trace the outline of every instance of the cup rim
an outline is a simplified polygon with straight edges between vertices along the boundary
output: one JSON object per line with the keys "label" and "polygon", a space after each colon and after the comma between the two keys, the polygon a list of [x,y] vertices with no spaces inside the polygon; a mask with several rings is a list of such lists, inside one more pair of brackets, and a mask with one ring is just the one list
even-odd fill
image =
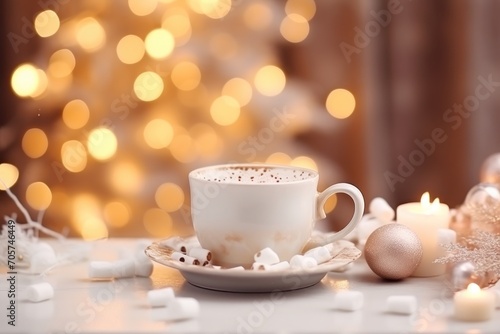
{"label": "cup rim", "polygon": [[[274,186],[279,185],[296,184],[308,182],[312,180],[317,179],[319,175],[318,171],[309,168],[296,166],[262,163],[229,163],[223,164],[210,165],[194,169],[188,173],[188,178],[202,182],[211,183],[223,184],[228,185],[248,185],[261,186],[272,185]],[[298,170],[306,172],[313,174],[311,177],[303,179],[297,180],[291,180],[281,183],[264,183],[242,182],[229,181],[219,182],[212,181],[203,179],[197,176],[196,177],[196,173],[203,172],[204,170],[208,170],[226,168],[230,168],[233,167],[249,167],[256,168],[254,167],[277,168],[291,170]]]}

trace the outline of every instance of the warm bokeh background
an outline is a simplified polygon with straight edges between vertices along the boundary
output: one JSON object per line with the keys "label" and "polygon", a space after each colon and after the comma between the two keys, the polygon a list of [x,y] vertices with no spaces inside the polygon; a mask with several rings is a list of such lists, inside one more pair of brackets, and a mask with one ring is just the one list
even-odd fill
{"label": "warm bokeh background", "polygon": [[[244,162],[263,161],[311,167],[320,171],[320,190],[339,180],[357,184],[368,200],[381,195],[393,205],[418,200],[425,190],[453,207],[462,203],[468,190],[479,181],[479,170],[485,158],[500,150],[499,70],[500,60],[500,1],[346,1],[140,0],[43,0],[39,1],[1,1],[0,6],[3,59],[1,70],[0,162],[14,165],[20,176],[12,189],[34,216],[49,204],[43,221],[45,226],[89,239],[105,236],[141,236],[162,237],[190,232],[187,173],[198,166],[235,161]],[[343,197],[328,203],[332,225],[341,225],[350,213],[349,202]],[[1,215],[18,211],[4,192],[0,194]],[[9,165],[2,165],[0,173],[9,183]]]}

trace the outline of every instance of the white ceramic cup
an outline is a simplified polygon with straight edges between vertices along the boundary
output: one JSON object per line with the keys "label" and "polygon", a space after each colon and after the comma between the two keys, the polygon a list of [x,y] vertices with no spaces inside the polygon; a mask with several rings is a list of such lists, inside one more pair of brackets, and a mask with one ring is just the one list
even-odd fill
{"label": "white ceramic cup", "polygon": [[351,184],[339,183],[331,186],[319,194],[317,188],[319,175],[316,171],[297,167],[260,164],[232,164],[203,167],[190,172],[189,179],[191,194],[191,211],[194,229],[201,246],[211,251],[217,264],[230,267],[241,265],[248,267],[254,262],[254,254],[260,250],[269,247],[275,251],[282,261],[289,260],[294,255],[300,253],[310,237],[316,221],[325,218],[324,205],[327,199],[335,193],[344,193],[350,196],[354,203],[354,214],[345,228],[329,237],[328,243],[342,238],[352,231],[357,223],[361,220],[364,210],[364,201],[361,192]]}

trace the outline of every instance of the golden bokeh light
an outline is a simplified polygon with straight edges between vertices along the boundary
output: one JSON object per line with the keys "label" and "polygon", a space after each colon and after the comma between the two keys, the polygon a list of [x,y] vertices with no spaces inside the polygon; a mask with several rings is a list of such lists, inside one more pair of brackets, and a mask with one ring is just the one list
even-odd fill
{"label": "golden bokeh light", "polygon": [[158,59],[163,59],[171,54],[175,46],[175,41],[173,35],[167,30],[162,28],[158,28],[153,30],[148,33],[146,37],[144,42],[146,51],[151,58]]}
{"label": "golden bokeh light", "polygon": [[329,94],[326,101],[326,107],[329,113],[334,117],[338,119],[344,119],[350,116],[354,111],[356,104],[355,98],[353,94],[348,90],[339,88],[332,91]]}
{"label": "golden bokeh light", "polygon": [[129,223],[130,219],[130,210],[128,206],[124,203],[119,201],[113,201],[106,204],[103,211],[103,214],[106,224],[114,228],[120,228],[125,226]]}
{"label": "golden bokeh light", "polygon": [[175,136],[170,145],[169,148],[172,155],[176,160],[182,163],[189,163],[195,160],[197,156],[196,148],[192,139],[189,135],[185,134],[180,134]]}
{"label": "golden bokeh light", "polygon": [[101,127],[93,130],[89,133],[87,141],[87,147],[89,154],[93,157],[98,160],[107,160],[114,156],[116,152],[117,148],[117,139],[115,135],[111,130],[107,128]]}
{"label": "golden bokeh light", "polygon": [[41,96],[46,90],[48,86],[48,79],[46,74],[43,70],[39,69],[37,69],[38,79],[38,84],[35,90],[30,96],[34,98]]}
{"label": "golden bokeh light", "polygon": [[171,217],[168,213],[161,209],[155,208],[150,208],[144,213],[143,220],[143,224],[147,232],[152,236],[160,238],[164,238],[169,236],[172,230],[173,226],[173,222]]}
{"label": "golden bokeh light", "polygon": [[33,158],[38,158],[44,155],[47,150],[48,146],[48,140],[47,136],[44,131],[38,128],[32,128],[27,130],[24,135],[22,139],[22,148],[24,152],[28,157]]}
{"label": "golden bokeh light", "polygon": [[31,64],[22,64],[15,69],[11,78],[11,86],[14,91],[18,96],[23,97],[28,97],[33,95],[38,89],[40,81],[38,70]]}
{"label": "golden bokeh light", "polygon": [[238,44],[234,37],[227,33],[216,33],[211,36],[209,43],[209,48],[211,53],[220,60],[226,60],[235,57],[238,51]]}
{"label": "golden bokeh light", "polygon": [[201,72],[197,65],[188,61],[184,61],[177,64],[172,70],[171,75],[171,79],[174,85],[179,89],[185,91],[189,91],[194,89],[200,84],[201,78]]}
{"label": "golden bokeh light", "polygon": [[95,217],[89,217],[81,224],[80,231],[82,237],[84,241],[89,241],[107,238],[109,233],[107,227],[101,218]]}
{"label": "golden bokeh light", "polygon": [[159,208],[160,208],[168,212],[174,212],[180,209],[184,203],[185,196],[183,191],[181,187],[174,183],[164,183],[158,187],[155,193],[155,200]]}
{"label": "golden bokeh light", "polygon": [[61,148],[61,160],[63,165],[67,170],[71,172],[76,173],[80,172],[84,170],[87,164],[87,153],[84,145],[80,142],[76,140],[69,140],[64,143]]}
{"label": "golden bokeh light", "polygon": [[266,163],[272,164],[287,165],[291,163],[292,159],[288,154],[281,152],[274,152],[276,153],[272,153],[266,160]]}
{"label": "golden bokeh light", "polygon": [[226,16],[230,12],[232,4],[232,0],[200,0],[196,1],[190,1],[190,3],[198,2],[197,6],[201,12],[203,14],[210,18],[215,19],[220,19]]}
{"label": "golden bokeh light", "polygon": [[287,15],[294,14],[298,14],[300,15],[309,21],[313,18],[316,12],[316,5],[315,0],[288,0],[285,6],[285,11]]}
{"label": "golden bokeh light", "polygon": [[85,126],[89,120],[90,114],[89,108],[85,102],[79,99],[70,101],[66,104],[63,110],[62,117],[64,123],[68,128],[73,129],[79,129]]}
{"label": "golden bokeh light", "polygon": [[292,43],[297,43],[301,42],[306,39],[309,34],[310,28],[307,19],[300,15],[292,13],[286,16],[282,21],[280,27],[280,32],[283,37],[288,41]]}
{"label": "golden bokeh light", "polygon": [[235,98],[238,102],[240,106],[244,106],[248,104],[252,98],[253,92],[251,84],[246,80],[242,78],[233,78],[226,82],[222,89],[222,95],[226,95]]}
{"label": "golden bokeh light", "polygon": [[76,39],[78,43],[84,50],[88,52],[92,52],[96,51],[100,49],[105,45],[106,41],[106,34],[104,29],[100,23],[96,19],[92,17],[86,17],[81,20],[77,23],[76,32]]}
{"label": "golden bokeh light", "polygon": [[308,168],[313,170],[318,171],[318,169],[317,165],[313,159],[309,157],[305,156],[299,156],[295,158],[290,162],[291,167],[292,166]]}
{"label": "golden bokeh light", "polygon": [[120,39],[117,45],[116,50],[117,55],[120,61],[126,64],[134,64],[140,61],[143,57],[145,53],[145,48],[143,40],[139,37],[135,35],[127,35]]}
{"label": "golden bokeh light", "polygon": [[17,167],[11,164],[7,163],[1,163],[0,166],[0,190],[6,190],[6,188],[10,188],[11,187],[16,183],[19,177],[19,171]]}
{"label": "golden bokeh light", "polygon": [[160,97],[162,93],[164,88],[164,84],[162,78],[156,73],[151,71],[147,71],[142,73],[135,79],[134,84],[134,92],[137,97],[141,100],[147,102],[153,101]]}
{"label": "golden bokeh light", "polygon": [[129,161],[121,161],[111,165],[108,178],[111,185],[115,190],[121,193],[126,194],[136,194],[141,188],[144,183],[144,177],[143,173],[139,167],[133,162]]}
{"label": "golden bokeh light", "polygon": [[284,73],[279,67],[272,65],[268,65],[259,69],[256,74],[254,78],[254,84],[256,88],[262,95],[269,96],[275,96],[281,93],[285,87],[286,83],[286,78]]}
{"label": "golden bokeh light", "polygon": [[250,3],[245,10],[243,16],[244,21],[247,27],[253,30],[257,31],[264,30],[269,28],[273,18],[273,13],[271,7],[267,3],[267,1],[256,1]]}
{"label": "golden bokeh light", "polygon": [[165,13],[169,15],[166,15],[162,20],[162,28],[166,29],[167,31],[171,32],[175,39],[175,44],[179,46],[185,44],[190,39],[192,31],[189,15],[185,10],[181,9],[176,9],[173,14],[169,11]]}
{"label": "golden bokeh light", "polygon": [[325,203],[324,208],[325,213],[329,213],[333,211],[335,208],[337,204],[338,198],[336,194],[334,194],[328,198]]}
{"label": "golden bokeh light", "polygon": [[210,108],[210,112],[211,116],[215,123],[223,126],[227,126],[232,124],[236,122],[240,115],[240,106],[237,100],[230,96],[222,95],[213,101]]}
{"label": "golden bokeh light", "polygon": [[52,200],[52,194],[50,189],[45,183],[41,182],[34,182],[27,187],[26,192],[26,200],[29,206],[34,209],[42,211],[48,208]]}
{"label": "golden bokeh light", "polygon": [[96,218],[100,217],[100,204],[98,199],[95,195],[88,193],[80,193],[72,196],[71,212],[72,210],[71,218],[71,222],[76,231],[78,231],[81,235],[82,231],[82,228],[87,220]]}
{"label": "golden bokeh light", "polygon": [[195,142],[196,147],[199,154],[201,158],[205,158],[209,160],[219,156],[222,152],[224,146],[222,140],[214,129],[210,126],[206,124],[202,123],[197,123],[190,128],[190,134]]}
{"label": "golden bokeh light", "polygon": [[49,37],[55,34],[58,30],[60,26],[60,22],[59,18],[55,12],[51,10],[46,10],[39,13],[35,18],[34,23],[34,27],[36,31],[39,36],[44,38]]}
{"label": "golden bokeh light", "polygon": [[154,12],[157,7],[158,1],[156,0],[128,0],[128,5],[133,14],[137,15],[138,16],[145,16],[150,14]]}
{"label": "golden bokeh light", "polygon": [[144,129],[143,134],[144,140],[146,141],[147,145],[154,149],[159,149],[166,148],[171,142],[173,138],[174,132],[173,128],[169,122],[165,120],[161,119],[154,119],[147,123]]}
{"label": "golden bokeh light", "polygon": [[71,74],[74,69],[76,64],[76,60],[74,54],[70,50],[66,49],[62,49],[53,53],[51,57],[50,56],[48,71],[49,75],[55,78],[60,78],[65,77]]}

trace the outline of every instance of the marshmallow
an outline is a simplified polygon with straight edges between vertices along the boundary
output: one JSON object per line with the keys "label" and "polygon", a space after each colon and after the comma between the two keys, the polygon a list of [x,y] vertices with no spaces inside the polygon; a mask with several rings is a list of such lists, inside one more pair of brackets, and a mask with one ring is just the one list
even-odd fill
{"label": "marshmallow", "polygon": [[272,270],[278,271],[281,270],[285,270],[290,268],[290,263],[287,261],[283,261],[276,264],[271,265],[269,269]]}
{"label": "marshmallow", "polygon": [[238,271],[243,271],[246,269],[242,266],[235,266],[237,267],[232,267],[225,270]]}
{"label": "marshmallow", "polygon": [[358,237],[358,242],[363,245],[365,244],[368,238],[375,230],[383,225],[378,219],[370,215],[365,215],[358,225],[357,227]]}
{"label": "marshmallow", "polygon": [[111,262],[103,261],[91,261],[89,264],[88,270],[88,274],[90,278],[103,279],[109,278],[113,278],[114,276],[114,267]]}
{"label": "marshmallow", "polygon": [[443,244],[456,243],[457,235],[457,233],[453,230],[445,228],[441,228],[437,230],[438,234],[438,242],[439,244]]}
{"label": "marshmallow", "polygon": [[199,303],[196,299],[192,298],[175,298],[169,302],[167,306],[165,316],[164,314],[163,320],[170,321],[183,320],[198,317],[200,312],[200,307]]}
{"label": "marshmallow", "polygon": [[200,261],[199,260],[195,258],[184,254],[179,252],[174,252],[170,255],[172,259],[186,264],[199,265],[200,265]]}
{"label": "marshmallow", "polygon": [[492,292],[495,296],[496,301],[496,305],[495,303],[497,309],[500,309],[500,290],[492,290]]}
{"label": "marshmallow", "polygon": [[410,315],[416,312],[417,308],[417,297],[410,295],[397,295],[393,296],[389,296],[386,301],[386,311],[390,313],[402,314],[406,315]]}
{"label": "marshmallow", "polygon": [[332,257],[328,249],[329,248],[325,246],[322,246],[311,249],[304,254],[304,256],[314,258],[317,262],[319,264],[329,261]]}
{"label": "marshmallow", "polygon": [[176,236],[177,237],[173,237],[160,241],[159,243],[161,246],[168,247],[176,251],[181,252],[185,254],[187,254],[190,249],[197,247],[201,247],[201,246],[196,238],[184,239],[180,237]]}
{"label": "marshmallow", "polygon": [[208,250],[199,247],[195,247],[191,249],[190,249],[188,253],[189,256],[196,258],[202,263],[208,262],[209,264],[212,259],[212,253]]}
{"label": "marshmallow", "polygon": [[354,311],[358,310],[362,308],[364,303],[364,296],[362,292],[358,291],[340,291],[335,294],[334,298],[333,303],[334,308],[338,310],[349,311]]}
{"label": "marshmallow", "polygon": [[130,259],[134,261],[135,271],[135,276],[144,277],[148,277],[152,274],[153,270],[153,264],[150,258],[146,255],[144,251],[146,247],[145,244],[152,244],[146,239],[137,241],[137,246],[135,250],[131,252],[127,250],[123,250],[120,255],[121,259],[125,260],[126,259]]}
{"label": "marshmallow", "polygon": [[386,202],[386,200],[380,197],[376,197],[371,201],[369,205],[369,212],[379,220],[383,222],[390,222],[394,219],[395,215],[394,209]]}
{"label": "marshmallow", "polygon": [[147,277],[151,276],[154,267],[152,262],[149,258],[145,258],[141,256],[136,256],[135,258],[134,256],[135,268],[135,275],[141,277]]}
{"label": "marshmallow", "polygon": [[256,262],[270,265],[275,264],[280,262],[279,256],[270,248],[268,247],[261,250],[254,255],[254,261]]}
{"label": "marshmallow", "polygon": [[315,258],[298,254],[296,255],[295,255],[291,258],[290,263],[291,268],[296,269],[308,269],[316,267],[318,264]]}
{"label": "marshmallow", "polygon": [[168,305],[175,297],[174,290],[170,287],[166,288],[148,291],[147,296],[148,301],[151,307],[164,307]]}
{"label": "marshmallow", "polygon": [[31,285],[27,287],[26,292],[26,297],[29,301],[34,302],[38,302],[50,299],[52,298],[54,294],[54,290],[51,284],[44,282],[45,283],[40,283]]}
{"label": "marshmallow", "polygon": [[254,270],[269,270],[271,266],[271,265],[265,263],[255,262],[252,265],[251,269]]}
{"label": "marshmallow", "polygon": [[125,278],[134,277],[136,272],[135,263],[134,259],[122,259],[124,260],[119,260],[111,263],[112,267],[113,276],[111,277],[118,278]]}

